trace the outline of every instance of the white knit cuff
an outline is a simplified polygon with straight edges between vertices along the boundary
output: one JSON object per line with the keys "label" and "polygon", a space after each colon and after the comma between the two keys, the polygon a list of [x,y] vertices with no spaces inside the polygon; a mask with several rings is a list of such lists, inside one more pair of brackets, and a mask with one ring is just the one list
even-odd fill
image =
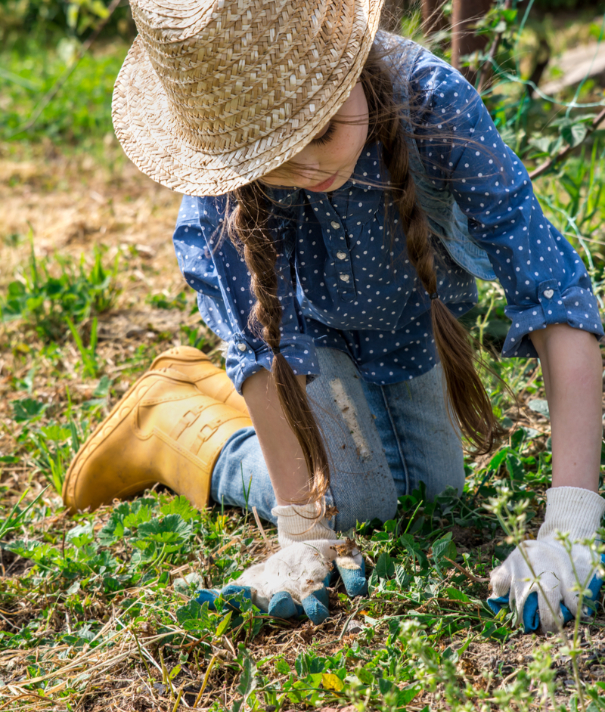
{"label": "white knit cuff", "polygon": [[593,491],[577,487],[564,486],[547,489],[547,502],[545,518],[537,536],[538,540],[553,534],[557,531],[570,534],[572,541],[586,539],[592,537],[600,526],[605,509],[605,499]]}
{"label": "white knit cuff", "polygon": [[303,505],[291,505],[274,507],[271,512],[277,519],[279,545],[283,548],[297,542],[325,539],[336,539],[336,535],[324,515],[324,503],[316,502]]}

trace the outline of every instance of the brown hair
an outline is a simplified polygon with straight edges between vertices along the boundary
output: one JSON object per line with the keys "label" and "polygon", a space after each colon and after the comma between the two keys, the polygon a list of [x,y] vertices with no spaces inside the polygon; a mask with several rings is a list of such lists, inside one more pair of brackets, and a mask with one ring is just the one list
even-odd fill
{"label": "brown hair", "polygon": [[[433,331],[437,349],[443,368],[453,414],[463,434],[483,453],[491,450],[500,431],[492,410],[490,401],[474,365],[474,355],[468,334],[438,296],[435,262],[437,256],[426,217],[417,201],[414,181],[410,170],[405,128],[401,120],[401,106],[396,103],[393,94],[393,71],[373,46],[360,77],[369,108],[369,129],[368,142],[379,140],[383,148],[383,160],[390,176],[390,183],[385,188],[400,216],[410,262],[416,271],[422,286],[431,297],[430,301]],[[282,311],[278,293],[278,278],[275,268],[278,244],[268,228],[270,214],[268,198],[259,183],[252,183],[233,191],[234,206],[227,202],[227,233],[236,247],[242,252],[251,276],[251,288],[257,300],[251,314],[251,323],[274,353],[272,372],[280,402],[287,421],[300,443],[312,482],[311,497],[318,498],[325,492],[330,482],[329,462],[319,428],[312,413],[306,394],[298,385],[294,372],[279,350]]]}

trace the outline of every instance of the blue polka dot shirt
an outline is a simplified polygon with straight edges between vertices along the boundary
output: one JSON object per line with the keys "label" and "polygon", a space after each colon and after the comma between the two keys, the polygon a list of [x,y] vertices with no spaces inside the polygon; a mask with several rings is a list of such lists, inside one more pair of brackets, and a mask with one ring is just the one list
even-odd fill
{"label": "blue polka dot shirt", "polygon": [[[382,145],[373,142],[364,148],[350,181],[329,195],[298,190],[275,190],[271,227],[278,253],[279,297],[282,305],[281,350],[297,374],[319,375],[316,347],[333,347],[349,353],[364,380],[384,385],[414,378],[430,370],[438,360],[431,327],[430,300],[408,258],[405,237],[392,206],[382,187],[389,179],[381,159]],[[603,336],[597,304],[585,266],[577,253],[543,214],[522,161],[503,142],[475,89],[455,70],[427,51],[422,51],[413,67],[410,88],[422,99],[413,106],[417,145],[428,177],[437,188],[446,184],[469,221],[469,235],[487,254],[506,295],[511,326],[503,348],[503,356],[537,356],[528,335],[553,323],[562,323]],[[272,353],[247,323],[254,300],[250,287],[250,274],[243,259],[227,238],[220,240],[224,217],[225,197],[183,197],[173,240],[179,265],[188,284],[198,292],[198,304],[204,322],[227,344],[226,371],[240,392],[244,380],[262,368],[271,368]],[[439,295],[455,316],[461,316],[477,302],[475,278],[455,263],[437,241],[438,257],[436,262]]]}

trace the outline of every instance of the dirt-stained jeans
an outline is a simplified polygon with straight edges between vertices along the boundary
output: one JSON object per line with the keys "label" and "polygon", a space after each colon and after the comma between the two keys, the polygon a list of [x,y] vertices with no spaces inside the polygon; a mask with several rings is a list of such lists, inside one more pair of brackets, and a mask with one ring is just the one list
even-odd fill
{"label": "dirt-stained jeans", "polygon": [[[461,492],[464,484],[463,454],[459,438],[447,414],[441,365],[415,379],[387,386],[380,386],[363,382],[348,355],[335,349],[318,348],[321,373],[307,388],[331,459],[331,484],[326,500],[340,511],[333,522],[336,530],[345,531],[359,522],[378,518],[384,521],[393,517],[397,506],[397,497],[410,492],[424,481],[427,494],[432,499],[449,485]],[[216,502],[243,507],[256,507],[260,516],[272,521],[271,509],[275,506],[275,496],[254,428],[245,428],[233,435],[222,450],[212,475],[211,496]]]}

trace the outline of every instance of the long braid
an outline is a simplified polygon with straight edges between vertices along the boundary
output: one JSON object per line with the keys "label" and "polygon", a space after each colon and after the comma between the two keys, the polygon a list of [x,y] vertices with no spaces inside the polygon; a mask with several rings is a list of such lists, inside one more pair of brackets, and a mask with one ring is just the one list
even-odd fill
{"label": "long braid", "polygon": [[276,270],[277,251],[274,239],[268,229],[269,216],[266,199],[257,184],[249,184],[233,192],[236,202],[234,210],[227,209],[228,219],[227,232],[234,245],[241,251],[251,275],[251,288],[256,300],[250,319],[251,328],[257,331],[260,324],[262,338],[273,351],[272,374],[284,416],[300,445],[311,481],[311,498],[316,499],[324,494],[330,483],[330,470],[328,458],[319,429],[308,401],[306,393],[300,386],[289,363],[279,351],[281,335],[282,308],[278,294],[278,276]]}
{"label": "long braid", "polygon": [[[427,220],[417,201],[414,181],[410,171],[408,149],[399,107],[394,103],[392,82],[388,70],[372,53],[361,78],[370,107],[370,122],[373,128],[373,138],[380,140],[383,147],[383,158],[390,177],[389,192],[401,218],[409,258],[425,291],[434,297],[438,292],[435,265],[435,253]],[[450,400],[455,416],[464,435],[475,444],[479,452],[484,453],[490,451],[501,431],[492,410],[489,398],[474,365],[474,354],[468,335],[462,326],[439,298],[431,298],[431,315],[433,332],[437,349],[443,368]]]}
{"label": "long braid", "polygon": [[[311,497],[316,499],[324,494],[330,483],[329,461],[318,426],[313,415],[305,392],[299,386],[294,372],[280,351],[282,309],[278,294],[278,276],[276,272],[277,248],[268,228],[269,216],[266,197],[254,182],[234,191],[235,207],[227,206],[227,232],[234,245],[242,252],[251,275],[251,287],[256,300],[251,316],[251,327],[257,330],[273,352],[272,374],[284,416],[299,442],[311,481]],[[390,175],[389,192],[400,216],[407,244],[408,255],[423,287],[429,295],[437,294],[437,277],[435,269],[435,254],[426,217],[416,200],[415,185],[410,171],[407,145],[400,110],[394,101],[391,75],[373,48],[360,78],[370,107],[370,134],[367,140],[381,140],[385,163]],[[467,333],[440,299],[431,299],[431,318],[436,347],[443,366],[449,398],[456,418],[464,435],[475,444],[480,452],[489,452],[500,430],[492,411],[489,398],[474,367],[474,355]]]}

